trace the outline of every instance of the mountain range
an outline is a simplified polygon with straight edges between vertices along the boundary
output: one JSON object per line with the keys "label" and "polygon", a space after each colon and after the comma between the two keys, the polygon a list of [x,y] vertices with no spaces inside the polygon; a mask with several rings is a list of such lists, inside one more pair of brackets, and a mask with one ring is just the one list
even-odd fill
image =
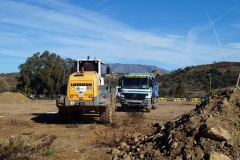
{"label": "mountain range", "polygon": [[[133,64],[124,64],[117,63],[113,64],[107,64],[104,66],[108,66],[110,67],[112,72],[117,73],[125,73],[134,72],[138,73],[145,72],[152,72],[153,70],[157,70],[158,72],[162,74],[165,73],[169,73],[171,72],[165,69],[161,68],[160,68],[156,66],[152,65]],[[107,68],[103,69],[104,70]]]}

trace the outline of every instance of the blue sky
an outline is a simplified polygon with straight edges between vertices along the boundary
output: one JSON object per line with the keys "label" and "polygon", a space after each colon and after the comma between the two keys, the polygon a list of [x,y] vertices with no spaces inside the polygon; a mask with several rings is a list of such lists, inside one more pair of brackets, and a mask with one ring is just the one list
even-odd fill
{"label": "blue sky", "polygon": [[0,73],[19,72],[18,66],[23,63],[36,52],[43,53],[46,49],[51,53],[55,53],[63,58],[81,59],[89,56],[104,60],[107,63],[137,64],[154,65],[170,71],[180,68],[223,61],[238,62],[240,59],[240,0],[132,0],[0,0]]}

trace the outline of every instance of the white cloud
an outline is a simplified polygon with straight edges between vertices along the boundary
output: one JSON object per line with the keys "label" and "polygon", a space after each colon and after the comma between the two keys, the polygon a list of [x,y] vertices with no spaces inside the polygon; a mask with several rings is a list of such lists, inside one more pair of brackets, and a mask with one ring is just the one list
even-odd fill
{"label": "white cloud", "polygon": [[240,43],[230,43],[226,45],[226,47],[234,49],[240,49]]}

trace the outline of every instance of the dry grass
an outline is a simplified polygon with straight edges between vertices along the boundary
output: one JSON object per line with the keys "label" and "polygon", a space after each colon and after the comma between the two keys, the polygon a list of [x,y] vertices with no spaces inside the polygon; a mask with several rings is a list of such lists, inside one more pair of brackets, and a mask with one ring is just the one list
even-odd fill
{"label": "dry grass", "polygon": [[97,147],[115,147],[119,146],[121,142],[125,142],[126,141],[125,128],[121,131],[120,135],[115,133],[110,135],[105,129],[105,132],[93,132],[98,136],[98,140],[96,141]]}
{"label": "dry grass", "polygon": [[14,159],[23,160],[37,159],[40,157],[50,157],[59,151],[55,148],[50,146],[55,140],[58,137],[54,135],[41,135],[40,137],[36,136],[34,136],[34,132],[30,131],[29,132],[25,132],[21,134],[17,137],[15,138],[11,136],[6,142],[1,142],[0,145],[0,159]]}
{"label": "dry grass", "polygon": [[[109,134],[109,132],[105,130],[105,132],[93,132],[98,136],[98,140],[96,141],[97,147],[111,147],[111,148],[119,146],[122,142],[126,142],[127,136],[126,131],[130,126],[130,128],[134,127],[135,128],[134,132],[141,132],[141,127],[138,126],[143,123],[145,116],[144,118],[142,111],[141,113],[137,112],[131,113],[127,112],[127,115],[123,118],[122,119],[118,117],[111,126],[113,129],[117,129],[117,131],[112,134]],[[119,128],[123,128],[124,129],[119,129]],[[138,115],[140,114],[141,116]]]}

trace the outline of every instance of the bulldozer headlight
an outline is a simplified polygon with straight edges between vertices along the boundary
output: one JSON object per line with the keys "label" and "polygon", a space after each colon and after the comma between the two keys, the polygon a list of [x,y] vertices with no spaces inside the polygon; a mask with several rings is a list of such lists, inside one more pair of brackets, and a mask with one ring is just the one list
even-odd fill
{"label": "bulldozer headlight", "polygon": [[89,98],[92,98],[94,96],[90,95],[89,94]]}
{"label": "bulldozer headlight", "polygon": [[70,98],[73,98],[73,95],[70,95]]}

